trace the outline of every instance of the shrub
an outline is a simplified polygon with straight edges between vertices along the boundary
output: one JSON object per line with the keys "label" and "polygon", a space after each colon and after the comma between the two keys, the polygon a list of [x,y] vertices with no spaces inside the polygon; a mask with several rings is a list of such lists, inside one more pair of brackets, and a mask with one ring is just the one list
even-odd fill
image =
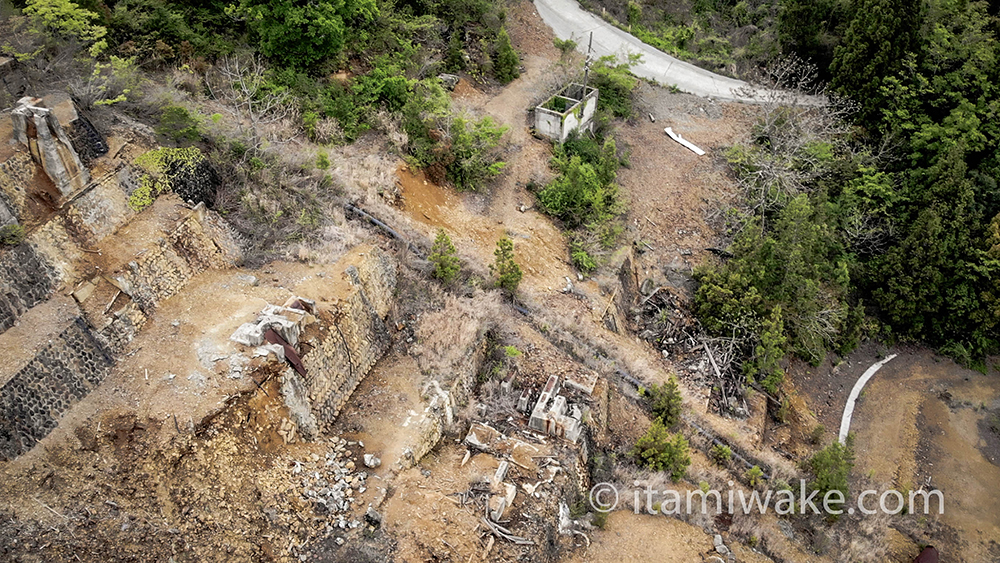
{"label": "shrub", "polygon": [[496,47],[496,55],[493,69],[495,77],[501,82],[506,84],[519,77],[520,71],[520,60],[511,43],[510,38],[505,28],[501,28],[498,37]]}
{"label": "shrub", "polygon": [[665,384],[659,385],[653,384],[646,392],[651,410],[654,416],[661,421],[668,427],[673,427],[679,421],[682,409],[683,400],[679,392],[676,380],[672,375]]}
{"label": "shrub", "polygon": [[453,281],[460,271],[460,264],[459,259],[455,256],[456,250],[449,237],[444,229],[439,229],[430,254],[429,259],[434,265],[433,277],[441,280],[446,283]]}
{"label": "shrub", "polygon": [[748,483],[752,488],[756,486],[763,481],[763,471],[759,466],[755,465],[744,473],[744,477],[747,479]]}
{"label": "shrub", "polygon": [[502,171],[506,164],[498,160],[495,151],[499,144],[501,138],[508,128],[495,123],[491,117],[488,116],[476,121],[462,117],[455,117],[452,122],[451,131],[451,144],[446,166],[447,178],[460,190],[477,190]]}
{"label": "shrub", "polygon": [[687,441],[681,433],[671,434],[668,429],[658,418],[653,423],[645,435],[640,437],[633,449],[633,453],[639,464],[656,471],[666,471],[675,482],[683,478],[690,463],[689,446]]}
{"label": "shrub", "polygon": [[100,41],[107,33],[107,28],[92,23],[99,18],[96,13],[81,7],[69,0],[28,0],[24,9],[24,14],[33,17],[44,27],[59,37],[87,42]]}
{"label": "shrub", "polygon": [[0,227],[0,245],[5,246],[15,246],[21,244],[25,237],[25,230],[23,226],[18,224],[11,224]]}
{"label": "shrub", "polygon": [[497,276],[495,286],[505,290],[512,294],[515,293],[523,275],[522,271],[514,259],[513,242],[507,237],[503,237],[498,241],[497,246],[494,252],[495,260],[494,264],[490,265],[491,273]]}
{"label": "shrub", "polygon": [[562,40],[558,38],[554,38],[553,41],[554,45],[561,53],[561,57],[563,58],[567,57],[569,53],[576,49],[577,43],[571,39]]}
{"label": "shrub", "polygon": [[186,108],[180,106],[168,105],[163,110],[161,114],[159,126],[156,128],[156,132],[168,138],[176,143],[189,142],[197,141],[201,136],[198,119],[190,114]]}
{"label": "shrub", "polygon": [[593,257],[585,250],[577,244],[573,244],[571,247],[571,260],[574,266],[584,273],[589,273],[597,269],[597,264]]}
{"label": "shrub", "polygon": [[630,118],[633,114],[633,92],[639,81],[628,70],[640,61],[640,55],[630,55],[626,62],[621,62],[614,56],[601,57],[594,65],[591,74],[592,85],[600,90],[598,108],[610,112],[613,116],[621,118]]}
{"label": "shrub", "polygon": [[825,433],[825,428],[823,424],[819,424],[814,427],[810,433],[810,439],[811,443],[818,445],[822,440]]}
{"label": "shrub", "polygon": [[514,346],[509,345],[504,347],[504,353],[507,358],[512,358],[521,357],[522,353],[518,348]]}
{"label": "shrub", "polygon": [[546,212],[562,220],[569,229],[585,225],[596,228],[614,218],[622,209],[618,196],[618,187],[614,182],[620,162],[614,140],[609,138],[599,147],[593,140],[571,139],[557,149],[551,164],[561,173],[538,193],[538,197],[542,207]]}
{"label": "shrub", "polygon": [[329,158],[327,152],[319,152],[317,156],[316,163],[316,167],[321,170],[326,170],[329,168],[330,164]]}
{"label": "shrub", "polygon": [[731,460],[732,456],[732,451],[729,447],[722,444],[717,444],[711,449],[710,454],[711,458],[719,465],[723,465]]}
{"label": "shrub", "polygon": [[850,471],[854,464],[853,437],[849,437],[846,445],[836,441],[818,452],[809,460],[808,465],[815,477],[810,486],[812,490],[819,491],[820,497],[832,490],[838,490],[843,494],[845,499],[848,498],[848,478]]}

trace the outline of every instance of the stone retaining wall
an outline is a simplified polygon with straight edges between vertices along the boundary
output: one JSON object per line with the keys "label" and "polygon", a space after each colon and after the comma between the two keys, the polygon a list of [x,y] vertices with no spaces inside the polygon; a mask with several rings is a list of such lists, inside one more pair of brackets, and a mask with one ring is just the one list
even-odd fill
{"label": "stone retaining wall", "polygon": [[84,397],[104,379],[113,364],[113,359],[94,337],[83,319],[78,316],[74,323],[47,344],[34,358],[0,389],[0,445],[0,459],[10,460],[29,450],[57,426],[62,415],[76,402]]}
{"label": "stone retaining wall", "polygon": [[49,297],[56,283],[57,275],[53,267],[36,250],[30,243],[23,243],[0,254],[0,334],[9,329],[24,312]]}
{"label": "stone retaining wall", "polygon": [[397,283],[397,264],[391,256],[376,248],[370,247],[367,251],[342,259],[348,263],[342,271],[347,291],[335,302],[318,304],[318,331],[308,331],[303,340],[305,353],[302,358],[306,371],[304,379],[290,369],[286,377],[295,380],[286,382],[286,400],[299,401],[307,396],[311,420],[297,420],[303,434],[307,436],[332,424],[358,385],[387,350],[392,341],[385,318],[391,307]]}

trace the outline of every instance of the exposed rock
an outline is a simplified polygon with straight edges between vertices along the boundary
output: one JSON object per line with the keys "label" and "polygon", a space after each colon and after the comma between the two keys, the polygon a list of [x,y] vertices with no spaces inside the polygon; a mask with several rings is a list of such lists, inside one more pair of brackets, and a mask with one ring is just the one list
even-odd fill
{"label": "exposed rock", "polygon": [[364,454],[364,465],[369,468],[375,468],[380,467],[381,463],[381,459],[372,454]]}

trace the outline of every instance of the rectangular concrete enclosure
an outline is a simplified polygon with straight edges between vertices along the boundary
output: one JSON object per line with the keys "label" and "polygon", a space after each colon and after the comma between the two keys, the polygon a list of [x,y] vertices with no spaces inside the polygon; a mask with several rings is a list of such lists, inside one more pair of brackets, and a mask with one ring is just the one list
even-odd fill
{"label": "rectangular concrete enclosure", "polygon": [[534,109],[535,123],[535,128],[538,133],[558,142],[563,142],[574,130],[583,131],[591,131],[593,127],[593,118],[596,112],[598,97],[598,90],[594,88],[575,83],[571,83]]}

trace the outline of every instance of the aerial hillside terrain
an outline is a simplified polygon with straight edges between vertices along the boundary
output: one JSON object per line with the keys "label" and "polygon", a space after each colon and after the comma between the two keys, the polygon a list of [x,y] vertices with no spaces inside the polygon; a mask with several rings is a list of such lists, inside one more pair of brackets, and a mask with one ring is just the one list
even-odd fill
{"label": "aerial hillside terrain", "polygon": [[0,9],[0,561],[280,561],[381,562],[470,561],[883,562],[1000,560],[1000,24],[997,2],[860,0],[722,2],[606,0],[210,0],[2,0]]}

